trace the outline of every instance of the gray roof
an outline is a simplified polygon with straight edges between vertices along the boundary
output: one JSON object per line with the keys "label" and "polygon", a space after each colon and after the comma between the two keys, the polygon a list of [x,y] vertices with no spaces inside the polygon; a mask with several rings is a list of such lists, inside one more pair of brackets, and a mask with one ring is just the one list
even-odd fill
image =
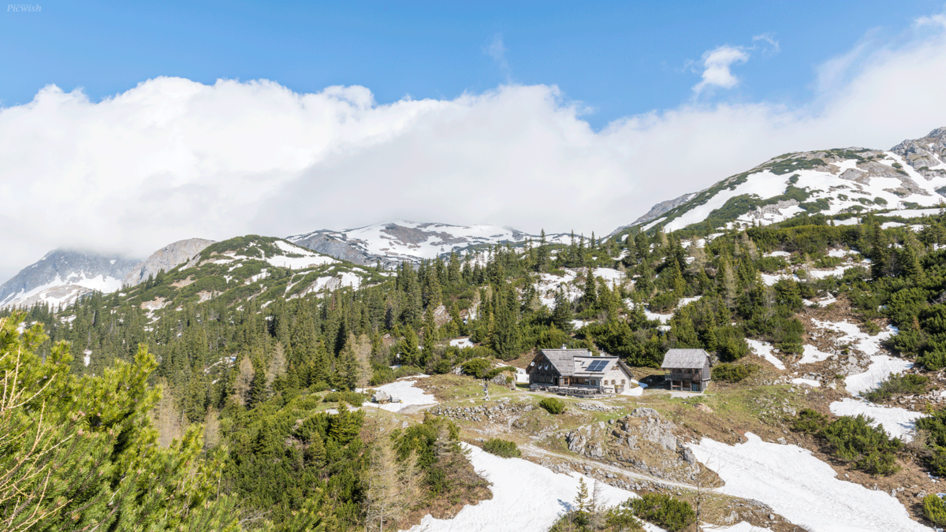
{"label": "gray roof", "polygon": [[561,376],[573,376],[575,373],[575,357],[590,356],[590,352],[586,349],[542,349],[541,352],[552,364]]}
{"label": "gray roof", "polygon": [[[612,370],[617,366],[631,378],[633,378],[626,366],[621,366],[619,356],[594,356],[586,349],[542,349],[541,352],[551,363],[561,376],[566,377],[576,376],[581,377],[601,376]],[[595,361],[607,363],[597,367],[595,371],[587,371]]]}
{"label": "gray roof", "polygon": [[708,353],[702,349],[670,349],[665,356],[661,368],[664,369],[700,369],[706,366],[708,362]]}

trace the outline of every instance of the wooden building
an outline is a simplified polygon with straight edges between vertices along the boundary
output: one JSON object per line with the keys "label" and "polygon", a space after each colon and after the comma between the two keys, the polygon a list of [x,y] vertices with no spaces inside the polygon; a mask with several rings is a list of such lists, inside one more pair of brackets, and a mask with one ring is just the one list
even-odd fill
{"label": "wooden building", "polygon": [[705,390],[711,378],[709,359],[708,353],[701,349],[670,349],[665,356],[661,368],[667,370],[665,380],[669,381],[671,391],[676,389],[686,391],[701,392]]}
{"label": "wooden building", "polygon": [[530,389],[547,391],[572,395],[618,394],[628,389],[633,378],[630,370],[617,356],[593,356],[587,349],[543,349],[535,357],[526,370],[529,376]]}

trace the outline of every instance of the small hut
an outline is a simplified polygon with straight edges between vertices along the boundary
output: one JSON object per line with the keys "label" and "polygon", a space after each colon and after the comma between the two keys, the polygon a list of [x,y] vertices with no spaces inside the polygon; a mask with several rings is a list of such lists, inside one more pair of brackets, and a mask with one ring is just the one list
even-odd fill
{"label": "small hut", "polygon": [[709,359],[708,353],[702,349],[670,349],[665,356],[661,368],[667,370],[665,377],[670,383],[670,389],[687,391],[700,392],[705,390],[711,378]]}

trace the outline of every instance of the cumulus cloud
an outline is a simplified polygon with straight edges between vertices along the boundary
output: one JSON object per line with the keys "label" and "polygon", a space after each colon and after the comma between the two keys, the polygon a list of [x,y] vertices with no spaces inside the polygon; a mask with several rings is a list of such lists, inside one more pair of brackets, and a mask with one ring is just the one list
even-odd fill
{"label": "cumulus cloud", "polygon": [[449,99],[405,100],[379,105],[367,87],[334,87],[302,95],[273,82],[220,81],[207,85],[180,78],[156,78],[101,102],[90,101],[82,92],[46,87],[28,104],[0,109],[0,218],[6,230],[0,237],[0,278],[4,279],[58,246],[84,247],[142,257],[168,243],[191,236],[218,239],[249,233],[283,236],[323,228],[341,229],[395,219],[466,224],[487,223],[534,231],[570,231],[604,234],[635,219],[657,202],[704,188],[784,152],[856,145],[886,149],[905,138],[916,138],[946,123],[946,41],[941,30],[896,48],[876,48],[845,78],[802,108],[760,102],[739,104],[688,102],[677,108],[623,118],[596,132],[582,117],[586,109],[566,98],[555,86],[506,84],[488,92]]}
{"label": "cumulus cloud", "polygon": [[728,89],[738,85],[738,79],[731,73],[731,67],[735,64],[745,63],[750,57],[748,52],[742,47],[723,45],[704,53],[701,60],[703,69],[701,81],[692,88],[697,95],[709,88],[716,87]]}

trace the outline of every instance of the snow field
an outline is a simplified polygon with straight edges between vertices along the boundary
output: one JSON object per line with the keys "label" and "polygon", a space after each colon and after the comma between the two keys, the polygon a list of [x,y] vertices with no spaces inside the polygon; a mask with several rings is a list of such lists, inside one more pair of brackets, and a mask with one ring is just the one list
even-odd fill
{"label": "snow field", "polygon": [[752,351],[757,355],[763,358],[780,370],[785,370],[786,368],[783,362],[772,353],[773,347],[771,343],[757,340],[747,339],[746,341]]}
{"label": "snow field", "polygon": [[899,501],[885,492],[870,490],[859,485],[839,480],[831,467],[813,456],[809,451],[794,445],[783,445],[763,442],[756,434],[746,433],[748,442],[731,446],[706,438],[691,448],[699,461],[717,473],[726,483],[719,492],[765,503],[794,524],[805,527],[812,532],[848,532],[881,531],[892,532],[929,531],[930,529],[912,521]]}
{"label": "snow field", "polygon": [[763,527],[757,527],[745,522],[741,522],[732,526],[722,526],[704,525],[701,529],[707,532],[761,532],[770,531],[770,529]]}
{"label": "snow field", "polygon": [[820,387],[820,383],[817,380],[801,378],[795,378],[790,381],[794,384],[811,386],[812,387]]}
{"label": "snow field", "polygon": [[845,379],[845,386],[849,394],[856,396],[876,388],[891,375],[901,373],[914,365],[904,360],[886,355],[876,355],[871,357],[871,362],[866,372],[848,376]]}
{"label": "snow field", "polygon": [[275,244],[279,249],[289,254],[301,256],[295,257],[280,255],[265,258],[268,263],[276,267],[281,267],[295,270],[339,262],[333,258],[313,252],[307,249],[278,239]]}
{"label": "snow field", "polygon": [[[429,515],[425,516],[419,525],[412,527],[408,532],[545,532],[552,526],[559,516],[573,508],[573,502],[578,491],[579,479],[584,479],[591,495],[596,481],[575,472],[569,475],[557,473],[526,460],[515,458],[504,459],[464,443],[464,447],[470,450],[470,459],[474,469],[491,483],[492,499],[482,501],[476,505],[466,506],[451,520],[435,519]],[[628,499],[638,497],[635,493],[598,483],[602,505],[614,506]],[[650,532],[658,532],[663,530],[647,523],[644,528]]]}
{"label": "snow field", "polygon": [[833,356],[831,353],[826,353],[821,351],[815,347],[810,345],[804,345],[803,356],[799,361],[799,364],[805,364],[821,362]]}
{"label": "snow field", "polygon": [[467,336],[466,337],[450,340],[449,345],[452,346],[457,347],[461,349],[466,348],[473,347],[474,345]]}
{"label": "snow field", "polygon": [[[391,412],[399,412],[408,407],[423,405],[433,405],[438,403],[435,397],[414,386],[416,379],[426,377],[426,375],[421,376],[415,376],[403,379],[374,388],[374,390],[384,391],[392,397],[401,400],[397,403],[389,403],[381,405],[374,403],[366,402],[362,405],[379,408]],[[366,393],[372,393],[370,389],[365,389]]]}
{"label": "snow field", "polygon": [[886,407],[862,400],[852,399],[845,399],[839,402],[832,403],[829,408],[832,413],[838,416],[855,416],[862,414],[873,419],[873,426],[881,425],[891,436],[900,438],[907,442],[912,441],[912,434],[915,429],[915,423],[918,418],[924,417],[924,414],[896,407]]}

